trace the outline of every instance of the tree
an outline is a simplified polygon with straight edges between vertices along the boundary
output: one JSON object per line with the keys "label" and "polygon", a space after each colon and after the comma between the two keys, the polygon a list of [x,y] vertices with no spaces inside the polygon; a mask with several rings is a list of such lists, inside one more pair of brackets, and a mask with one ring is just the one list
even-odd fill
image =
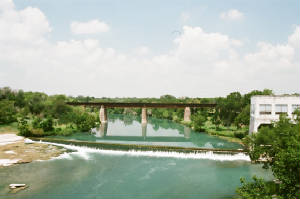
{"label": "tree", "polygon": [[195,131],[203,131],[203,127],[206,120],[206,117],[201,114],[202,113],[199,113],[192,115],[192,126]]}
{"label": "tree", "polygon": [[14,106],[14,102],[5,99],[0,101],[0,124],[7,124],[16,121],[16,116],[15,118],[16,110]]}
{"label": "tree", "polygon": [[[240,179],[242,186],[238,188],[237,189],[236,191],[242,199],[273,199],[273,197],[271,196],[275,195],[276,191],[276,187],[269,183],[265,182],[262,178],[258,178],[255,176],[253,176],[253,182],[246,182],[244,178],[242,178]],[[275,197],[278,199],[282,198],[283,197],[277,196]]]}
{"label": "tree", "polygon": [[235,119],[234,122],[236,126],[241,127],[243,125],[249,125],[250,119],[250,104],[249,104],[245,106]]}
{"label": "tree", "polygon": [[28,106],[31,113],[36,114],[40,114],[45,108],[45,101],[47,97],[45,94],[39,93],[33,93],[29,95]]}
{"label": "tree", "polygon": [[264,166],[266,168],[271,167],[273,174],[280,182],[279,190],[278,194],[286,198],[293,198],[300,197],[299,193],[300,175],[300,139],[299,116],[297,118],[294,122],[292,121],[284,115],[281,115],[279,121],[275,123],[273,127],[264,127],[260,129],[258,133],[248,137],[245,141],[251,160],[255,161],[261,159],[261,158],[265,159]]}
{"label": "tree", "polygon": [[23,108],[25,105],[26,104],[25,99],[24,91],[23,90],[19,90],[17,94],[16,93],[15,105],[20,108]]}

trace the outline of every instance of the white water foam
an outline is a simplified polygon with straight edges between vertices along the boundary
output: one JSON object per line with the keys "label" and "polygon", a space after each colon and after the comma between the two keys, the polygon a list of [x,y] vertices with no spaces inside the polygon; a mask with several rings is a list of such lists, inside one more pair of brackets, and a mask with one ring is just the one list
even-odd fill
{"label": "white water foam", "polygon": [[205,159],[221,161],[250,161],[250,157],[244,153],[230,154],[223,154],[215,153],[212,151],[193,153],[186,153],[171,151],[145,151],[131,150],[127,151],[113,150],[108,150],[92,148],[84,146],[78,146],[62,144],[55,143],[49,142],[43,142],[39,141],[42,143],[54,145],[63,147],[67,149],[73,150],[76,152],[65,153],[58,157],[53,159],[72,159],[71,154],[77,155],[86,160],[89,160],[90,158],[89,154],[92,153],[104,154],[105,155],[128,156],[139,157],[137,156],[156,157],[170,158],[191,159]]}

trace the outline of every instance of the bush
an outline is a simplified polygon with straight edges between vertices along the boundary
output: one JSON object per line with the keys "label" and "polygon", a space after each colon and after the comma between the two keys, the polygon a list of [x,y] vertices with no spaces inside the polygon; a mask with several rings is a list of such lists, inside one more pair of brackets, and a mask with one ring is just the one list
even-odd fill
{"label": "bush", "polygon": [[40,137],[45,136],[43,129],[39,128],[35,128],[37,129],[34,128],[30,130],[32,131],[31,132],[30,136],[36,137]]}
{"label": "bush", "polygon": [[53,125],[53,119],[51,118],[47,118],[41,122],[40,125],[40,126],[43,130],[43,131],[47,132],[52,131],[54,130]]}
{"label": "bush", "polygon": [[204,131],[203,126],[204,128],[204,124],[206,120],[206,117],[198,113],[199,114],[194,114],[196,115],[192,116],[192,126],[195,131]]}
{"label": "bush", "polygon": [[31,131],[28,124],[27,119],[26,121],[23,117],[18,123],[18,128],[19,132],[18,134],[22,136],[28,137],[31,136]]}
{"label": "bush", "polygon": [[42,120],[40,119],[42,118],[37,117],[33,119],[32,123],[32,127],[35,128],[41,128],[40,124]]}
{"label": "bush", "polygon": [[71,126],[67,126],[62,128],[60,127],[56,128],[55,130],[55,134],[57,135],[68,136],[74,133],[75,131],[75,129]]}
{"label": "bush", "polygon": [[0,103],[0,124],[7,124],[16,121],[16,116],[15,118],[16,110],[14,106],[14,102],[12,101],[5,100],[1,100]]}
{"label": "bush", "polygon": [[[274,194],[276,193],[278,188],[275,186],[277,185],[272,182],[266,182],[262,179],[255,176],[253,176],[253,182],[246,182],[244,178],[242,178],[240,179],[242,186],[238,188],[237,189],[236,191],[241,198],[244,199],[272,199]],[[277,195],[276,196],[277,199],[282,199],[282,197]]]}
{"label": "bush", "polygon": [[245,137],[245,132],[237,131],[235,132],[234,133],[234,137],[241,139]]}

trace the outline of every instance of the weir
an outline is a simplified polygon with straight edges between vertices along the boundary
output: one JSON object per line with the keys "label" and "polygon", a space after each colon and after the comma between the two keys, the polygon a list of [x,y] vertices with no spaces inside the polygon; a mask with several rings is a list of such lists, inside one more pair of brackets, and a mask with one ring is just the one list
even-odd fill
{"label": "weir", "polygon": [[245,150],[239,149],[228,149],[206,148],[200,148],[186,147],[168,146],[152,145],[130,144],[109,143],[99,142],[80,141],[74,140],[67,140],[52,138],[38,138],[32,137],[29,139],[36,141],[42,141],[52,143],[66,144],[67,145],[82,146],[100,149],[110,150],[131,151],[129,150],[150,151],[157,151],[174,152],[191,153],[212,152],[216,154],[231,154],[231,155],[243,153],[243,154],[247,154]]}

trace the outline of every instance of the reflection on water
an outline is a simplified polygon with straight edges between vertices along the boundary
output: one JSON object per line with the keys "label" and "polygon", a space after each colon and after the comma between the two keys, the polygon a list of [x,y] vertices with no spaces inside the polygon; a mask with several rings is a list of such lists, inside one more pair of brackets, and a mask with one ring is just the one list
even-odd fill
{"label": "reflection on water", "polygon": [[172,146],[189,147],[212,148],[235,149],[242,148],[242,146],[236,143],[232,143],[204,133],[195,132],[190,128],[171,121],[152,118],[148,118],[148,123],[141,124],[140,117],[124,115],[109,115],[109,119],[108,123],[104,123],[92,131],[93,135],[86,133],[79,133],[74,135],[67,139],[83,140],[86,141],[102,142],[121,143],[132,144],[155,145]]}

